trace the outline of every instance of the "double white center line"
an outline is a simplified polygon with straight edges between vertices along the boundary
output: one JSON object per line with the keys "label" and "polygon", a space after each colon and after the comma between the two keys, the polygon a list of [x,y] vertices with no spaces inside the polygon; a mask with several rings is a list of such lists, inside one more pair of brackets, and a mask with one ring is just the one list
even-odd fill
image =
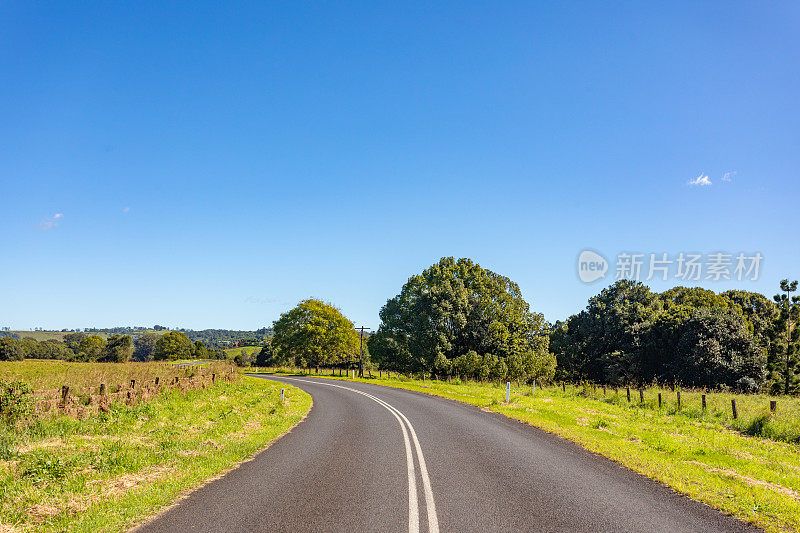
{"label": "double white center line", "polygon": [[423,453],[420,444],[413,426],[402,412],[378,397],[353,388],[331,383],[284,377],[289,380],[324,385],[339,388],[351,391],[369,398],[386,408],[397,420],[401,428],[405,446],[407,464],[409,509],[409,533],[418,533],[420,527],[416,478],[411,443],[413,441],[419,465],[425,499],[429,533],[438,533],[439,529],[433,493]]}

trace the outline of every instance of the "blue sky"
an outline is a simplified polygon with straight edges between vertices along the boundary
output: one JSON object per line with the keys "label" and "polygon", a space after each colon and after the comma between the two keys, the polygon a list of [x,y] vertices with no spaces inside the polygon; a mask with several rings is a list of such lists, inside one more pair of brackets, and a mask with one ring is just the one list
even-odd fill
{"label": "blue sky", "polygon": [[[615,275],[589,285],[579,282],[575,262],[582,249],[598,250],[612,262],[618,253],[760,252],[764,257],[758,281],[699,281],[712,290],[738,288],[774,294],[780,278],[800,278],[797,207],[800,190],[800,41],[797,37],[800,9],[797,3],[502,3],[207,3],[196,1],[181,3],[4,2],[0,9],[0,231],[5,254],[0,264],[0,324],[14,329],[148,325],[250,329],[267,325],[300,300],[312,296],[335,302],[357,325],[378,326],[378,310],[413,275],[444,256],[467,257],[518,282],[534,309],[554,321],[577,311]],[[651,283],[657,291],[680,282]]]}

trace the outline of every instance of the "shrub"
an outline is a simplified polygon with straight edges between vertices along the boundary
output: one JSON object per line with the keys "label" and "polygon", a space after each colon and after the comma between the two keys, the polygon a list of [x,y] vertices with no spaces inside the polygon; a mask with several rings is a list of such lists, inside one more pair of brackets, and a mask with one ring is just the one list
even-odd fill
{"label": "shrub", "polygon": [[14,340],[9,337],[0,338],[0,361],[16,361],[24,359],[24,351],[19,341]]}
{"label": "shrub", "polygon": [[13,425],[29,416],[32,411],[33,404],[32,389],[29,384],[20,381],[8,382],[4,382],[0,381],[0,418],[6,425]]}

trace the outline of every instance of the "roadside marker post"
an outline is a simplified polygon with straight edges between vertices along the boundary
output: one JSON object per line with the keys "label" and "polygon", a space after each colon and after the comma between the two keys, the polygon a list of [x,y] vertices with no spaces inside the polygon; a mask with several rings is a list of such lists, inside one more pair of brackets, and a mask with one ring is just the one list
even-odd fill
{"label": "roadside marker post", "polygon": [[281,404],[285,403],[284,402],[285,396],[285,389],[282,388],[281,391]]}
{"label": "roadside marker post", "polygon": [[532,383],[532,395],[535,395],[536,389],[536,383],[535,378]]}
{"label": "roadside marker post", "polygon": [[507,404],[510,400],[510,382],[507,382],[506,391],[506,402]]}

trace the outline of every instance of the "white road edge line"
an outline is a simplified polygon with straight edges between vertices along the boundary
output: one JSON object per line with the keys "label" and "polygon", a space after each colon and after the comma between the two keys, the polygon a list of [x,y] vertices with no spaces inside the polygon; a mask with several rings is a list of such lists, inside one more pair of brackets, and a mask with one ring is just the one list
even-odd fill
{"label": "white road edge line", "polygon": [[409,533],[417,533],[419,529],[419,515],[417,501],[416,480],[408,435],[403,420],[407,424],[415,447],[420,468],[425,498],[429,533],[439,533],[438,520],[433,493],[426,465],[419,441],[413,426],[403,413],[383,400],[365,392],[352,388],[325,382],[307,380],[282,376],[286,379],[315,384],[320,384],[348,390],[368,397],[383,406],[393,414],[400,424],[405,442],[409,482]]}

